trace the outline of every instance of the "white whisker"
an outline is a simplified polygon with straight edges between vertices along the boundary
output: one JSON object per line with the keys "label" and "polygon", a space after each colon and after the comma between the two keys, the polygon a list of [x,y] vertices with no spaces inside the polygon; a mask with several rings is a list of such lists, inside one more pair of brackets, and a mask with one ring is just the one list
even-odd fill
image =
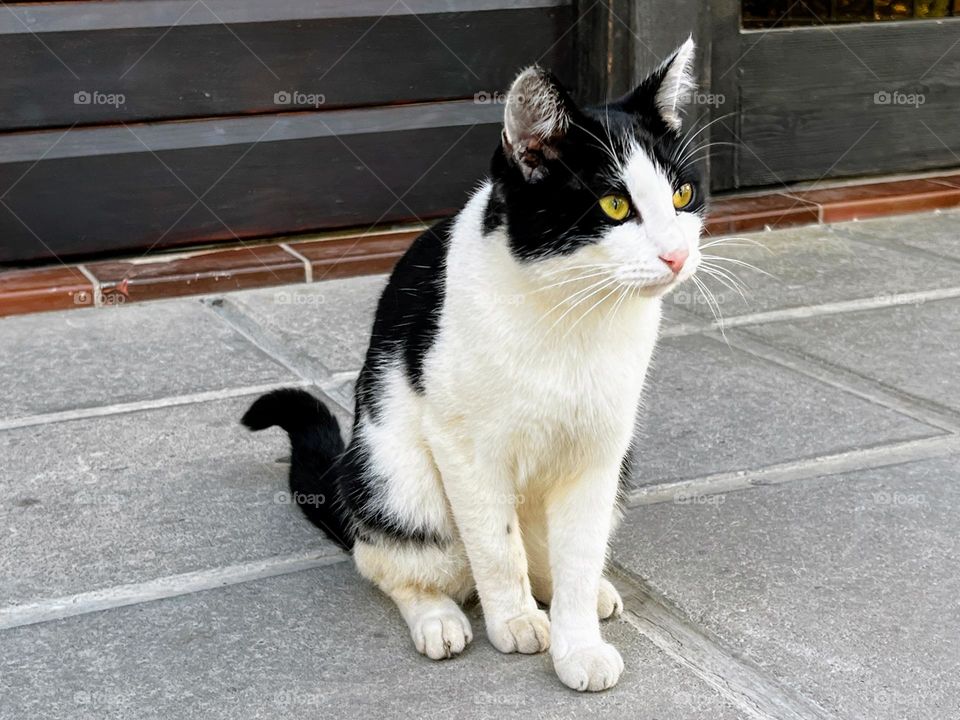
{"label": "white whisker", "polygon": [[605,269],[575,277],[564,279],[536,289],[532,292],[537,293],[568,284],[610,274],[608,270]]}
{"label": "white whisker", "polygon": [[[613,278],[608,278],[595,284],[590,287],[592,291],[572,304],[550,327],[548,333],[567,316],[571,312],[582,303],[588,300],[604,290],[617,280]],[[573,298],[566,298],[554,308],[550,312],[558,308],[558,307]]]}
{"label": "white whisker", "polygon": [[716,270],[712,268],[702,267],[701,269],[710,277],[716,280],[725,287],[739,294],[745,305],[749,304],[741,286],[729,278],[716,272]]}
{"label": "white whisker", "polygon": [[761,242],[752,238],[736,236],[731,236],[727,237],[720,237],[715,239],[708,243],[701,245],[700,248],[703,249],[718,245],[730,244],[737,243],[759,247],[770,252],[769,248]]}
{"label": "white whisker", "polygon": [[686,138],[676,154],[679,156],[699,134],[713,125],[718,122],[732,116],[735,113],[729,113],[716,118],[702,127],[693,134]]}
{"label": "white whisker", "polygon": [[729,262],[752,270],[767,276],[779,282],[780,278],[754,265],[738,259],[721,256],[711,255],[702,255],[703,258],[711,260]]}
{"label": "white whisker", "polygon": [[716,324],[725,340],[726,340],[725,331],[719,304],[711,291],[694,275],[692,279],[700,290],[708,304]]}

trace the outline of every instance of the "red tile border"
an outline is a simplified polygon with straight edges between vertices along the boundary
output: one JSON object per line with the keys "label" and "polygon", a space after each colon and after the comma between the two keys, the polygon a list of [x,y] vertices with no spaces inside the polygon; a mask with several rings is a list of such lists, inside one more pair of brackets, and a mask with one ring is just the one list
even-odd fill
{"label": "red tile border", "polygon": [[387,272],[420,233],[420,229],[413,231],[404,231],[372,235],[367,237],[359,236],[322,240],[292,242],[288,245],[292,250],[309,260],[312,267],[312,281],[318,281],[354,275]]}
{"label": "red tile border", "polygon": [[94,305],[94,288],[90,281],[78,267],[57,266],[27,270],[17,270],[0,272],[0,317],[4,316],[46,311],[70,309],[77,307],[88,307]]}
{"label": "red tile border", "polygon": [[937,209],[960,205],[960,188],[926,179],[916,179],[805,191],[792,192],[793,197],[819,205],[821,209],[821,222],[829,223]]}
{"label": "red tile border", "polygon": [[706,225],[707,235],[721,235],[767,228],[776,228],[817,223],[819,219],[819,207],[815,204],[803,199],[777,192],[764,195],[723,198],[711,202]]}
{"label": "red tile border", "polygon": [[160,256],[132,261],[107,261],[87,264],[87,269],[100,283],[103,304],[118,303],[219,292],[299,282],[304,282],[306,278],[304,262],[276,245],[259,245],[183,255]]}
{"label": "red tile border", "polygon": [[956,174],[952,175],[944,176],[933,178],[929,178],[930,181],[939,184],[947,185],[947,186],[960,188],[960,174]]}
{"label": "red tile border", "polygon": [[[83,265],[0,271],[0,316],[220,292],[300,282],[387,272],[422,230],[418,228],[308,239],[291,239],[284,243],[237,246],[172,255],[163,254],[132,260],[101,261]],[[716,235],[874,217],[960,206],[960,174],[953,172],[941,176],[867,183],[810,190],[776,191],[765,194],[719,197],[711,203],[706,224],[707,234]]]}

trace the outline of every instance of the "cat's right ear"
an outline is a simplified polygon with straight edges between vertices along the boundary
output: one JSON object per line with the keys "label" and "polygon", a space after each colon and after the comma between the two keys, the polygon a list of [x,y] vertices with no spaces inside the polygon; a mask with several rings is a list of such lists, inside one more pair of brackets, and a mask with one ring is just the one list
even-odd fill
{"label": "cat's right ear", "polygon": [[508,160],[519,169],[528,182],[537,182],[543,179],[548,172],[547,161],[558,157],[561,142],[568,131],[576,108],[569,96],[552,75],[539,67],[533,66],[521,72],[512,85],[506,98],[502,144],[504,153]]}

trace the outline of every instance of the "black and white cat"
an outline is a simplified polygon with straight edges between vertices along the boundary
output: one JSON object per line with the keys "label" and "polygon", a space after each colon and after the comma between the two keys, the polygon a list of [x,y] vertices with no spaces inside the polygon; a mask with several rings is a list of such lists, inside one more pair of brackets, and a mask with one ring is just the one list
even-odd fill
{"label": "black and white cat", "polygon": [[[704,193],[681,135],[679,105],[691,89],[692,40],[687,41],[630,95],[598,108],[580,109],[549,74],[533,66],[520,74],[507,95],[502,141],[493,158],[490,175],[457,216],[423,233],[398,263],[380,299],[366,361],[358,379],[353,437],[345,448],[336,420],[316,398],[300,390],[281,390],[257,399],[242,421],[254,431],[278,424],[289,432],[293,450],[290,484],[307,516],[352,553],[358,570],[396,601],[419,652],[437,660],[459,654],[472,639],[471,623],[457,604],[478,592],[490,641],[501,652],[536,653],[550,648],[558,678],[572,689],[597,691],[614,686],[624,667],[618,651],[602,639],[598,620],[621,612],[622,599],[603,575],[621,476],[630,447],[647,366],[657,340],[662,296],[696,272]],[[318,506],[308,500],[321,494],[329,501]]]}

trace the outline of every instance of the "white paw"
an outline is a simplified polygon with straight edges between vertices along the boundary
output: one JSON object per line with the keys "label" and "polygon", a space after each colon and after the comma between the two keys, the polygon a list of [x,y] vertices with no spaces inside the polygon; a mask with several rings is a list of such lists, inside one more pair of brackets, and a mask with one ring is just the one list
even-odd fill
{"label": "white paw", "polygon": [[580,691],[601,691],[613,687],[617,682],[624,668],[623,660],[616,648],[606,642],[581,648],[572,651],[564,657],[554,659],[555,671],[562,682],[570,688]]}
{"label": "white paw", "polygon": [[613,617],[618,617],[622,614],[623,608],[623,602],[620,595],[614,586],[605,578],[601,578],[598,597],[598,615],[601,620]]}
{"label": "white paw", "polygon": [[487,627],[488,637],[493,645],[502,652],[507,653],[517,652],[527,654],[539,653],[548,649],[550,645],[550,626],[547,614],[539,609],[527,611],[506,621],[487,621]]}
{"label": "white paw", "polygon": [[411,636],[418,651],[432,659],[437,660],[449,658],[461,653],[473,638],[470,622],[458,607],[434,610],[421,616],[411,628]]}

